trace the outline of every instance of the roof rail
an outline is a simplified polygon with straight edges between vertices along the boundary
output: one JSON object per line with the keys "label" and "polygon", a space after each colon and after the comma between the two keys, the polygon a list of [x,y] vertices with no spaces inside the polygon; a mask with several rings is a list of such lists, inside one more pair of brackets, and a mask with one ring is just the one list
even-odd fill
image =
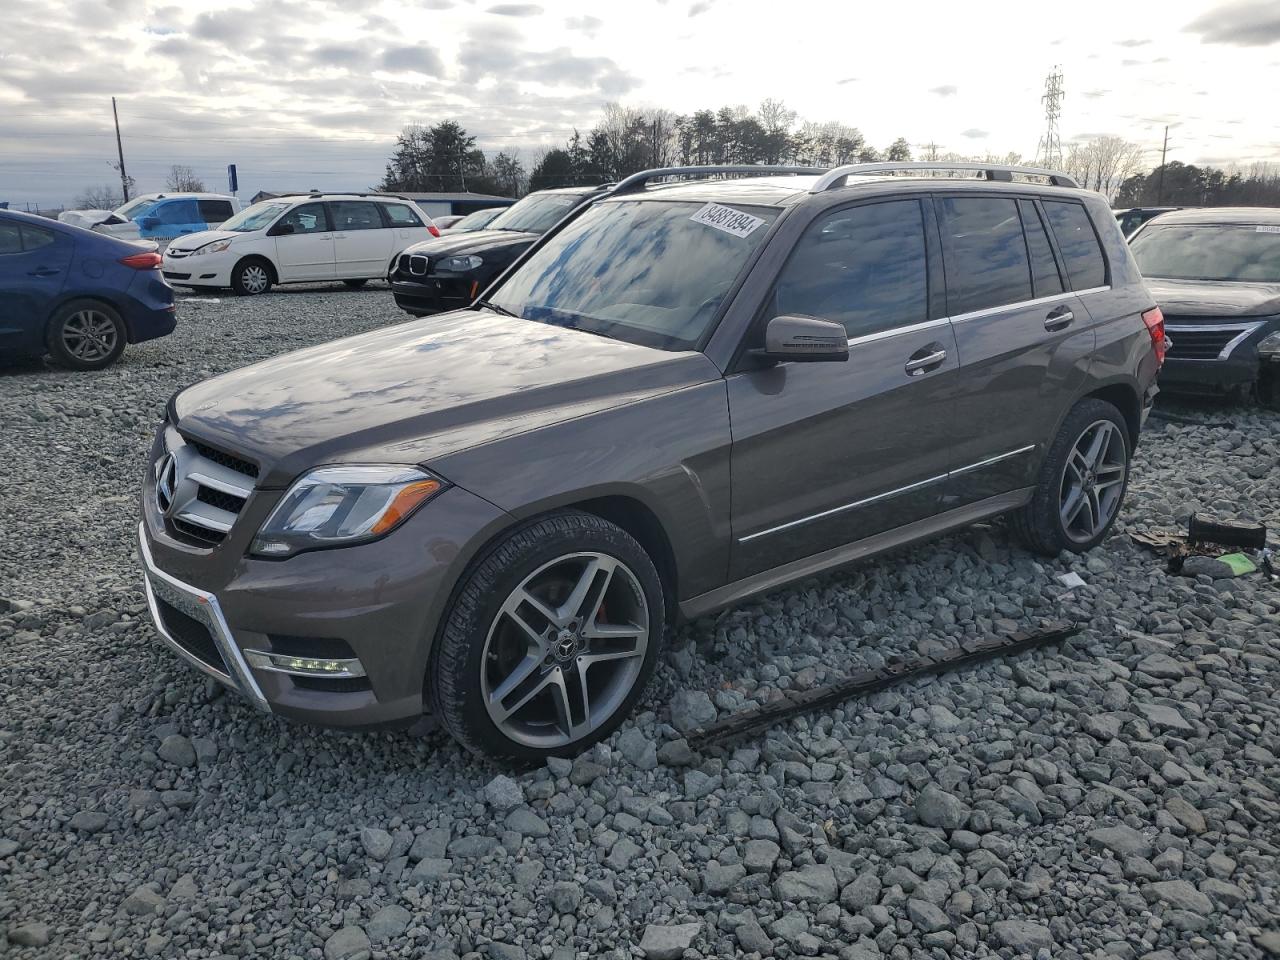
{"label": "roof rail", "polygon": [[649,181],[665,177],[680,176],[711,176],[721,174],[754,174],[815,175],[824,173],[826,168],[802,166],[737,164],[738,165],[709,165],[655,168],[636,173],[624,178],[612,190],[613,195],[635,192],[643,188]]}
{"label": "roof rail", "polygon": [[853,175],[866,175],[899,172],[932,171],[958,171],[981,172],[986,180],[1008,182],[1014,180],[1014,174],[1046,178],[1051,185],[1065,187],[1078,188],[1078,182],[1064,173],[1042,168],[969,162],[931,162],[884,162],[851,164],[830,169],[811,187],[811,193],[819,193],[844,184],[847,177]]}

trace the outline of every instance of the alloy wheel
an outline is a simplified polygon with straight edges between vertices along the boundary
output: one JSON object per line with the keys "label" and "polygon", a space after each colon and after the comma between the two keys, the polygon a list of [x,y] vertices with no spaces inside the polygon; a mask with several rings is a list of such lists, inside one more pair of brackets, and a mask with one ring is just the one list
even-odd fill
{"label": "alloy wheel", "polygon": [[268,288],[270,281],[268,274],[264,267],[259,264],[251,264],[242,269],[241,282],[245,290],[252,294],[262,293]]}
{"label": "alloy wheel", "polygon": [[1119,506],[1127,473],[1127,445],[1121,430],[1111,420],[1095,421],[1083,431],[1072,448],[1063,472],[1059,502],[1060,517],[1065,535],[1077,543],[1087,542],[1098,536],[1112,520]]}
{"label": "alloy wheel", "polygon": [[580,552],[559,557],[531,572],[507,597],[490,626],[481,659],[481,692],[490,721],[509,739],[529,747],[553,749],[581,739],[606,723],[628,696],[641,672],[649,642],[649,611],[639,580],[630,568],[616,558],[597,552]]}
{"label": "alloy wheel", "polygon": [[119,332],[113,320],[101,311],[88,308],[73,313],[63,324],[61,334],[63,344],[68,354],[78,360],[88,363],[95,363],[111,355],[118,346]]}

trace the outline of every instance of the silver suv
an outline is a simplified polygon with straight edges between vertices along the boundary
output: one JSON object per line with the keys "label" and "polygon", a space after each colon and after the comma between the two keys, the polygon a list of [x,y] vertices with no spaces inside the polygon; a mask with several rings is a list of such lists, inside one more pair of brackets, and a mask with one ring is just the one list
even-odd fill
{"label": "silver suv", "polygon": [[1162,322],[1104,199],[1054,172],[1008,168],[870,164],[827,170],[751,167],[668,168],[636,175],[573,213],[531,247],[468,308],[281,356],[178,392],[157,435],[142,500],[141,549],[152,612],[162,636],[185,658],[269,711],[335,726],[408,724],[430,711],[470,750],[505,759],[574,754],[617,727],[643,692],[669,624],[882,551],[1006,513],[1030,548],[1049,554],[1090,549],[1107,535],[1124,498],[1132,452],[1152,398],[1165,344]]}

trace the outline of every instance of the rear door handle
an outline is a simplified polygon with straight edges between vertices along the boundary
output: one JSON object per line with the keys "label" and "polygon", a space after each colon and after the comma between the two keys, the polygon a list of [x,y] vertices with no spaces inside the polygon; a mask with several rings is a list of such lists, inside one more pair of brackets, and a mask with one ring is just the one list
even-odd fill
{"label": "rear door handle", "polygon": [[28,272],[28,276],[43,278],[56,275],[61,271],[54,269],[42,267]]}
{"label": "rear door handle", "polygon": [[1063,329],[1071,324],[1075,318],[1073,312],[1070,308],[1063,307],[1049,313],[1044,322],[1044,326],[1047,331],[1054,331]]}
{"label": "rear door handle", "polygon": [[947,357],[947,352],[943,349],[939,349],[924,355],[919,351],[908,360],[904,369],[909,376],[918,376],[941,365]]}

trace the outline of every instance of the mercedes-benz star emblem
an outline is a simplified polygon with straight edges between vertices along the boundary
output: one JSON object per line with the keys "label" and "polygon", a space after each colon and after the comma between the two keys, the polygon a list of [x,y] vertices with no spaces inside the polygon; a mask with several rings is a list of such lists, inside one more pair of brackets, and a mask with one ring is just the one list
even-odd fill
{"label": "mercedes-benz star emblem", "polygon": [[172,506],[177,480],[177,456],[171,452],[163,457],[157,467],[157,502],[162,512],[167,513]]}

